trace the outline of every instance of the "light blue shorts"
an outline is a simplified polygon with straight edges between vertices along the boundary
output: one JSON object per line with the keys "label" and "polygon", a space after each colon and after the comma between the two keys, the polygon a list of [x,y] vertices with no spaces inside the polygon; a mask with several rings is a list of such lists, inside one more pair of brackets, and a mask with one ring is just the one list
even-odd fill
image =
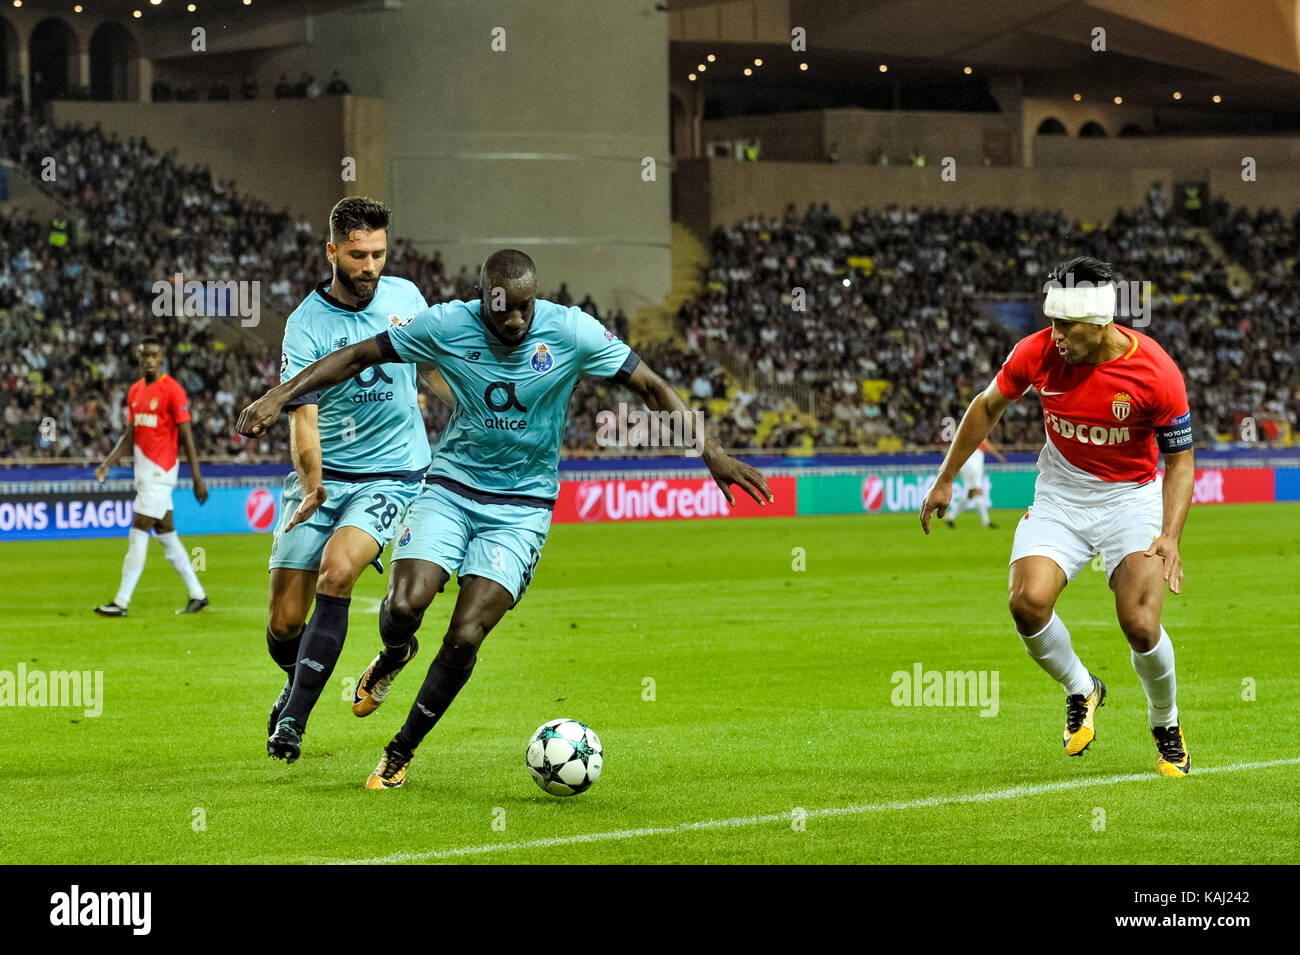
{"label": "light blue shorts", "polygon": [[441,486],[428,483],[408,510],[393,549],[391,560],[418,559],[437,564],[450,574],[480,576],[496,581],[508,590],[517,604],[530,584],[550,527],[552,512],[545,508],[514,504],[476,501]]}
{"label": "light blue shorts", "polygon": [[359,528],[374,538],[382,551],[395,534],[402,515],[419,493],[421,486],[419,482],[384,479],[355,482],[327,479],[322,481],[327,498],[306,523],[300,524],[286,533],[285,529],[303,498],[300,480],[295,470],[284,481],[280,514],[274,532],[269,567],[317,571],[324,548],[335,531],[348,526]]}

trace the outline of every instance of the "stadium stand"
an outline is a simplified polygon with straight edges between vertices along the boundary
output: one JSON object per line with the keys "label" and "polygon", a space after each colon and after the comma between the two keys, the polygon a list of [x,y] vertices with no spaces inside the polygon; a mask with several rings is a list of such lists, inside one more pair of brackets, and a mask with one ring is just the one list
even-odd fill
{"label": "stadium stand", "polygon": [[[1151,333],[1180,359],[1188,379],[1199,433],[1232,434],[1246,415],[1263,422],[1265,440],[1293,422],[1300,344],[1294,333],[1300,298],[1294,266],[1300,221],[1214,204],[1208,230],[1195,228],[1154,193],[1146,208],[1118,211],[1109,225],[1080,224],[1048,211],[905,209],[860,210],[845,221],[816,205],[800,215],[791,206],[781,219],[754,217],[711,235],[707,288],[678,309],[676,342],[637,343],[642,356],[714,424],[728,447],[778,449],[845,448],[892,450],[940,445],[945,418],[957,418],[1021,333],[998,320],[992,303],[1037,300],[1034,284],[1052,263],[1083,253],[1113,261],[1126,278],[1152,283]],[[50,224],[15,213],[0,215],[0,453],[6,458],[97,458],[106,453],[119,429],[123,394],[136,374],[129,344],[146,333],[163,336],[172,373],[190,393],[200,453],[237,460],[287,453],[284,432],[250,445],[232,429],[237,410],[275,381],[276,365],[262,344],[238,336],[219,318],[154,316],[139,276],[225,278],[261,281],[264,306],[286,315],[325,273],[320,237],[304,222],[156,151],[143,139],[120,140],[97,129],[53,127],[9,109],[0,122],[4,156],[38,176],[44,156],[56,156],[58,175],[49,188],[81,221],[67,242],[56,242]],[[451,275],[438,253],[428,257],[396,237],[387,271],[414,280],[430,303],[473,296],[467,267]],[[571,455],[596,453],[596,413],[631,396],[588,381],[575,390],[564,446]],[[1041,418],[1033,401],[1013,405],[996,435],[1004,444],[1032,446],[1041,441]],[[433,435],[446,425],[445,409],[429,401],[425,421]],[[626,337],[628,321],[621,314],[604,318]],[[589,295],[580,306],[601,318]]]}

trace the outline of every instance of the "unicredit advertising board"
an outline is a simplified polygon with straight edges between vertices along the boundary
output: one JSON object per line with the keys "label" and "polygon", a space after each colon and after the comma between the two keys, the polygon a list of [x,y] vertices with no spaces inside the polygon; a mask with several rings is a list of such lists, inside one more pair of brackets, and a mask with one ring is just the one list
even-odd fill
{"label": "unicredit advertising board", "polygon": [[679,479],[612,479],[562,483],[553,516],[553,523],[595,522],[772,516],[795,516],[797,512],[797,478],[772,478],[768,483],[774,497],[773,503],[761,507],[737,486],[732,489],[737,504],[731,507],[713,479],[706,474],[699,478]]}
{"label": "unicredit advertising board", "polygon": [[[935,474],[917,470],[887,472],[864,469],[855,473],[768,479],[776,501],[761,508],[739,488],[732,488],[737,502],[733,508],[706,472],[692,478],[618,478],[562,482],[553,520],[558,524],[827,514],[915,513]],[[37,491],[38,480],[11,484],[14,493],[6,493],[5,483],[0,479],[0,541],[124,536],[132,523],[134,492],[83,489]],[[184,534],[270,533],[281,507],[279,481],[268,480],[262,487],[213,488],[205,505],[200,507],[187,487],[178,487],[173,495],[175,527]],[[1194,504],[1246,503],[1300,500],[1300,469],[1224,467],[1196,470]],[[985,472],[985,489],[994,507],[1022,509],[1032,503],[1036,471],[1025,468]]]}

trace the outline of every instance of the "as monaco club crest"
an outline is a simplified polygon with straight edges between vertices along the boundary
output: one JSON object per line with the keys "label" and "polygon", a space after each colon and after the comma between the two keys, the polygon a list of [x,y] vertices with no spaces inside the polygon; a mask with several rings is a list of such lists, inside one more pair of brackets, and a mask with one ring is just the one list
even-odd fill
{"label": "as monaco club crest", "polygon": [[271,527],[275,520],[276,514],[276,502],[272,494],[266,488],[257,488],[250,492],[246,500],[246,518],[251,529],[258,532],[265,532]]}
{"label": "as monaco club crest", "polygon": [[1121,392],[1115,394],[1112,403],[1112,411],[1115,419],[1122,422],[1127,419],[1131,410],[1131,397],[1127,393]]}

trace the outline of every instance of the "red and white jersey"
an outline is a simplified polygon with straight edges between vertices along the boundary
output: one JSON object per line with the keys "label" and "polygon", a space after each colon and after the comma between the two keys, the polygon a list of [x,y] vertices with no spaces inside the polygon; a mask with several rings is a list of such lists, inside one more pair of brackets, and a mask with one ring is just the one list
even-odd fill
{"label": "red and white jersey", "polygon": [[1040,485],[1048,492],[1083,503],[1102,503],[1115,494],[1155,480],[1159,449],[1168,452],[1190,449],[1193,439],[1184,380],[1176,364],[1154,339],[1129,329],[1118,329],[1131,339],[1131,347],[1120,357],[1098,364],[1066,362],[1052,341],[1050,326],[1019,341],[1007,358],[995,381],[1004,397],[1017,399],[1033,386],[1043,403],[1047,442],[1039,459]]}
{"label": "red and white jersey", "polygon": [[173,477],[177,464],[178,424],[190,421],[187,396],[181,385],[168,375],[164,374],[150,385],[142,379],[133,384],[128,392],[126,402],[129,421],[133,424],[137,480],[166,480],[167,474]]}

